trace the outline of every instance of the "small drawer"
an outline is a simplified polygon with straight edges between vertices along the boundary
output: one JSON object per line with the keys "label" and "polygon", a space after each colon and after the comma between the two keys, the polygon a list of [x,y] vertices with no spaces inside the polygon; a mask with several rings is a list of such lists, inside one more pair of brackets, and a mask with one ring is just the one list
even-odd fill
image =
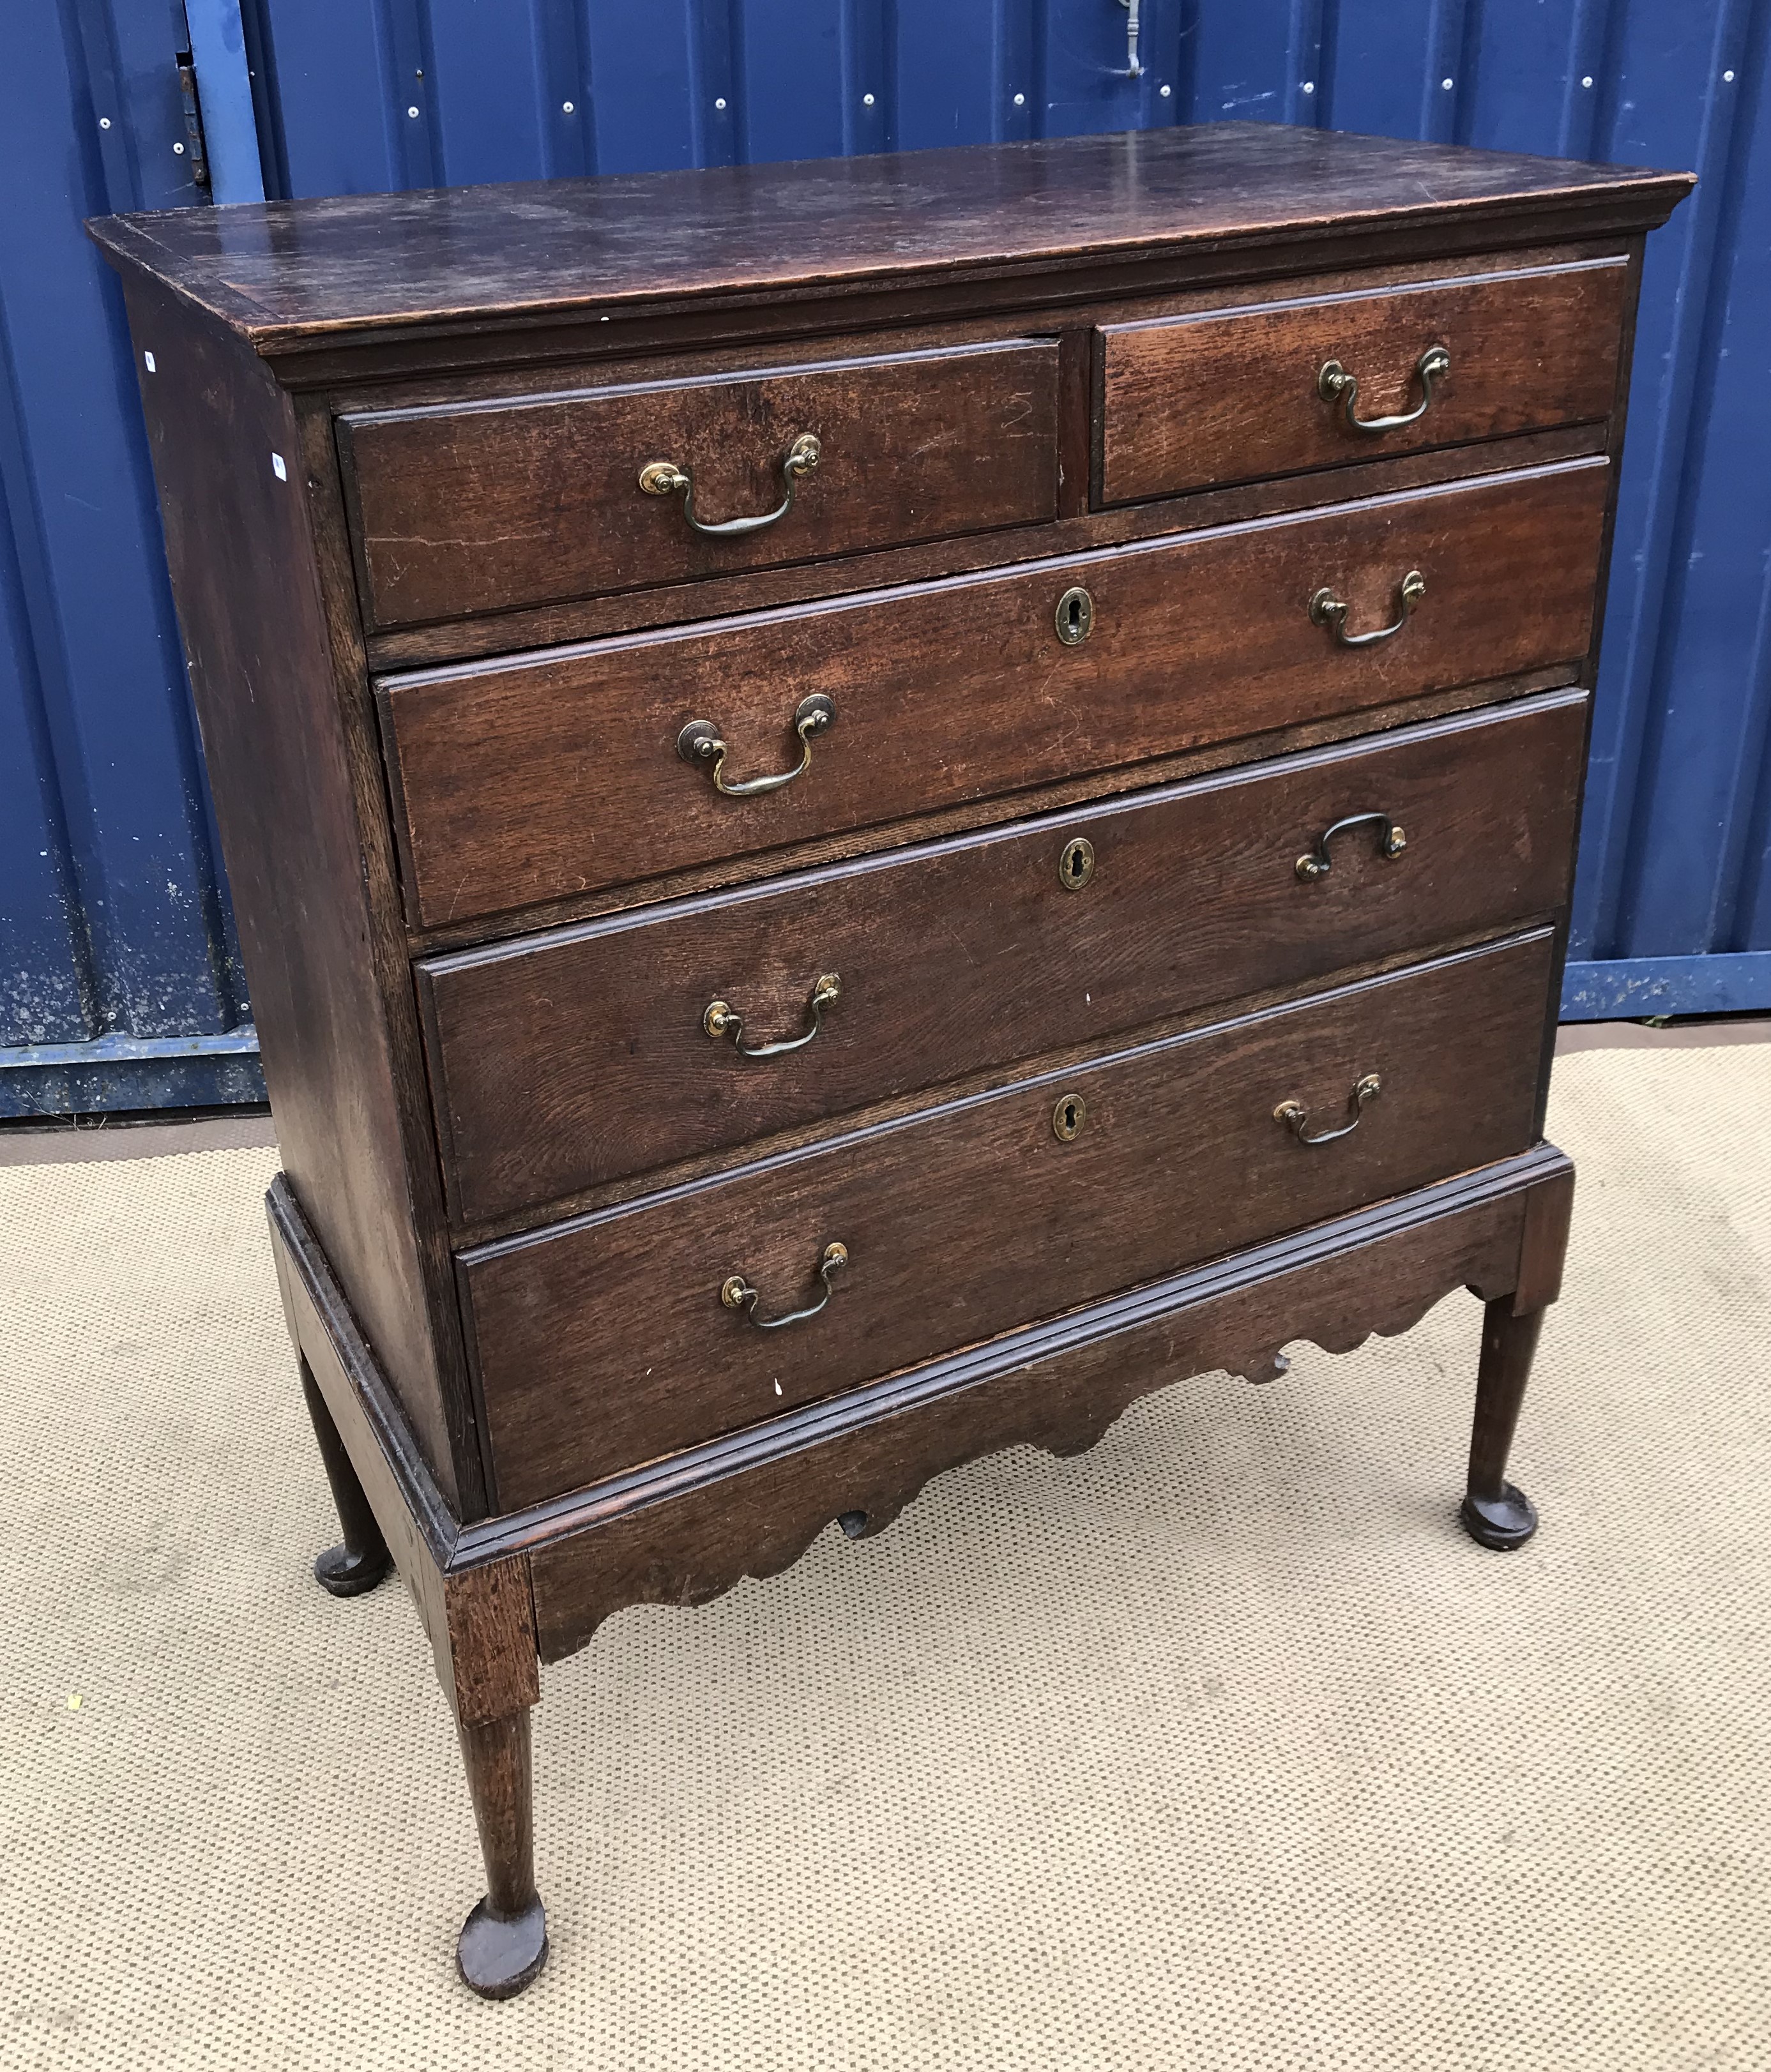
{"label": "small drawer", "polygon": [[[462,1256],[458,1269],[474,1344],[500,1507],[521,1506],[1196,1263],[1522,1150],[1530,1143],[1553,960],[1548,929],[1052,1073]],[[756,1327],[818,1309],[782,1329]]]}
{"label": "small drawer", "polygon": [[363,609],[369,627],[381,630],[1052,519],[1058,484],[1056,342],[1015,341],[342,417],[338,426]]}
{"label": "small drawer", "polygon": [[458,1220],[512,1215],[605,1182],[1052,1052],[1098,1044],[1186,1010],[1547,916],[1566,898],[1585,729],[1586,694],[1568,690],[1015,825],[419,963],[418,973],[448,1194]]}
{"label": "small drawer", "polygon": [[1098,426],[1097,502],[1117,504],[1427,448],[1605,419],[1614,403],[1629,269],[1622,257],[1276,302],[1100,328],[1097,333]]}
{"label": "small drawer", "polygon": [[[898,820],[922,812],[1584,656],[1589,644],[1609,471],[1600,458],[893,590],[502,661],[382,679],[378,689],[409,912],[418,926],[439,926]],[[735,796],[729,789],[792,772],[777,787]]]}

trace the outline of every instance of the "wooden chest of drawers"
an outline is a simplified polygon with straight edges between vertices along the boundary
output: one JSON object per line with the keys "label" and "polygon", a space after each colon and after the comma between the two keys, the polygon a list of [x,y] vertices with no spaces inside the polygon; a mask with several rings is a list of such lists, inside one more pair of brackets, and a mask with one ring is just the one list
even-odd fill
{"label": "wooden chest of drawers", "polygon": [[93,227],[125,282],[183,627],[286,1170],[269,1204],[280,1285],[345,1540],[315,1567],[340,1596],[403,1572],[455,1712],[489,1875],[459,1951],[478,1991],[517,1991],[546,1952],[530,1863],[529,1722],[537,1672],[628,1604],[696,1601],[789,1563],[826,1524],[877,1531],[941,1469],[1013,1441],[1083,1447],[1139,1393],[1213,1367],[1266,1379],[1297,1338],[1345,1351],[1468,1285],[1486,1302],[1463,1522],[1485,1546],[1521,1544],[1536,1520],[1503,1471],[1543,1308],[1557,1293],[1572,1171],[1541,1136],[1641,240],[1689,187],[1687,178],[1240,125],[962,153],[121,218]]}

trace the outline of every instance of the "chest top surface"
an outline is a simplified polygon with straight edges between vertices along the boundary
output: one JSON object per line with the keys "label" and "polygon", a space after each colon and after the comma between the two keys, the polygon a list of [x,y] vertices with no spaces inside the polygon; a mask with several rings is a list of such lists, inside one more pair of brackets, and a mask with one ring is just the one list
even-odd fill
{"label": "chest top surface", "polygon": [[92,233],[117,263],[161,280],[270,358],[325,339],[422,333],[472,317],[523,322],[661,302],[715,303],[766,292],[810,298],[865,288],[1032,277],[1066,265],[1328,243],[1362,232],[1563,237],[1653,228],[1691,187],[1691,176],[1248,122],[871,157],[184,210],[100,220]]}

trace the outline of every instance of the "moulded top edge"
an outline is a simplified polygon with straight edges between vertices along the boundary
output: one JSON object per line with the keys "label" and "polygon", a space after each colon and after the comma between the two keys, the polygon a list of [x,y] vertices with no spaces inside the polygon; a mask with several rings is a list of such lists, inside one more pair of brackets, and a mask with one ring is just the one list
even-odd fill
{"label": "moulded top edge", "polygon": [[1246,122],[860,158],[172,211],[96,220],[89,228],[114,264],[162,281],[270,358],[324,343],[630,310],[642,306],[778,294],[795,298],[1070,268],[1198,250],[1332,241],[1349,233],[1538,219],[1558,235],[1578,235],[1584,220],[1643,230],[1661,222],[1694,183],[1693,176]]}

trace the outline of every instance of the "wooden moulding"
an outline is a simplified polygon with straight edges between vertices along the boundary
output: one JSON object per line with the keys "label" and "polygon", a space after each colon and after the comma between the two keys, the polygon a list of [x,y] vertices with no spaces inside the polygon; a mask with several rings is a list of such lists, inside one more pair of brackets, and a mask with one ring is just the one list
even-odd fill
{"label": "wooden moulding", "polygon": [[1459,1286],[1522,1314],[1552,1299],[1572,1193],[1571,1162],[1542,1143],[1523,1153],[952,1355],[522,1511],[462,1527],[449,1512],[286,1183],[279,1175],[267,1205],[290,1330],[318,1382],[431,1641],[444,1688],[464,1723],[488,1722],[537,1701],[536,1656],[558,1660],[586,1644],[603,1619],[636,1603],[695,1604],[790,1566],[833,1519],[863,1513],[867,1534],[883,1529],[940,1472],[1019,1442],[1066,1455],[1085,1450],[1139,1396],[1195,1374],[1221,1369],[1259,1382],[1283,1371],[1283,1346],[1304,1338],[1336,1354],[1405,1330]]}
{"label": "wooden moulding", "polygon": [[276,1267],[290,1334],[322,1394],[431,1644],[440,1681],[463,1728],[487,1725],[537,1702],[539,1693],[529,1562],[525,1556],[490,1550],[466,1561],[456,1558],[459,1529],[284,1177],[279,1174],[266,1200]]}

